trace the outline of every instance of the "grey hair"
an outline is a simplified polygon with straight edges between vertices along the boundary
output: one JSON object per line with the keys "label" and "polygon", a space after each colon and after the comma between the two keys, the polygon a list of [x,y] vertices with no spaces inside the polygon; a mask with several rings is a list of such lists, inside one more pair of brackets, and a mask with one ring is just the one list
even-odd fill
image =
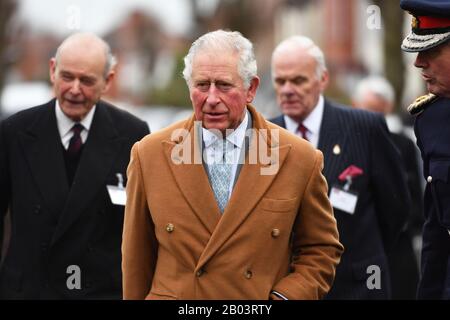
{"label": "grey hair", "polygon": [[316,62],[316,73],[317,79],[320,79],[325,71],[327,71],[325,57],[321,49],[309,38],[305,36],[297,35],[288,38],[279,43],[272,53],[272,75],[274,75],[273,64],[274,56],[284,49],[294,47],[298,47],[304,49]]}
{"label": "grey hair", "polygon": [[117,60],[115,56],[113,54],[110,46],[105,41],[106,47],[106,60],[104,73],[104,77],[106,78],[110,72],[114,69],[117,64]]}
{"label": "grey hair", "polygon": [[381,98],[387,102],[394,103],[395,97],[395,92],[392,86],[386,78],[379,76],[371,76],[360,81],[357,86],[353,96],[353,101],[359,101],[363,100],[365,94],[369,92],[373,93]]}
{"label": "grey hair", "polygon": [[239,54],[238,68],[238,72],[246,88],[250,87],[251,80],[257,76],[257,64],[252,43],[239,32],[235,31],[216,30],[205,34],[198,38],[191,46],[188,53],[184,58],[184,62],[185,66],[183,72],[183,76],[189,86],[191,85],[192,67],[195,55],[202,50],[214,50],[219,53],[232,51]]}
{"label": "grey hair", "polygon": [[54,56],[56,64],[57,65],[58,63],[62,48],[66,43],[76,37],[80,37],[87,36],[92,37],[98,40],[103,44],[105,52],[105,66],[103,74],[103,77],[106,79],[108,75],[113,69],[116,65],[117,61],[116,57],[112,54],[112,51],[110,45],[105,41],[99,37],[93,34],[89,33],[77,33],[65,39],[58,47]]}

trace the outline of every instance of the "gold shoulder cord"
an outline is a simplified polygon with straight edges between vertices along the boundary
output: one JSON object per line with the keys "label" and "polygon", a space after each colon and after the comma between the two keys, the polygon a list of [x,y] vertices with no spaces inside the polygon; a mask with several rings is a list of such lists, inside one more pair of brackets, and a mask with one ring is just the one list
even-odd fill
{"label": "gold shoulder cord", "polygon": [[412,104],[408,106],[407,111],[412,115],[417,115],[421,113],[425,108],[427,105],[434,101],[437,97],[436,95],[429,93],[429,94],[418,97]]}

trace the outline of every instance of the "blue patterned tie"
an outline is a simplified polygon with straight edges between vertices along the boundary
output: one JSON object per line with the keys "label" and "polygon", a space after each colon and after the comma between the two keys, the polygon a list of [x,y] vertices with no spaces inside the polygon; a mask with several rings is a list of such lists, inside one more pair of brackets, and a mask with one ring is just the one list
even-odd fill
{"label": "blue patterned tie", "polygon": [[219,140],[214,143],[214,147],[216,147],[219,152],[214,153],[220,157],[216,157],[214,163],[208,166],[210,175],[211,182],[211,186],[213,190],[217,203],[221,212],[223,213],[228,201],[229,195],[229,190],[231,177],[232,163],[230,158],[231,154],[226,151],[230,147],[231,143],[224,140]]}

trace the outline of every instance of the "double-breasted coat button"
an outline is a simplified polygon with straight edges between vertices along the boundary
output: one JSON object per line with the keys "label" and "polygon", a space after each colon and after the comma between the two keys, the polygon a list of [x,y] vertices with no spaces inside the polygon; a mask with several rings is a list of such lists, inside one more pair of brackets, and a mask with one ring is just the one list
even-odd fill
{"label": "double-breasted coat button", "polygon": [[280,233],[280,230],[276,228],[272,230],[271,234],[273,238],[275,238],[279,237]]}
{"label": "double-breasted coat button", "polygon": [[430,183],[431,183],[433,179],[432,176],[428,176],[427,178],[427,182]]}
{"label": "double-breasted coat button", "polygon": [[166,231],[170,233],[172,233],[174,230],[174,225],[172,223],[168,223],[166,226]]}
{"label": "double-breasted coat button", "polygon": [[197,278],[198,277],[201,277],[204,273],[205,271],[203,269],[199,269],[196,273]]}
{"label": "double-breasted coat button", "polygon": [[251,279],[253,275],[251,270],[246,270],[244,274],[247,279]]}

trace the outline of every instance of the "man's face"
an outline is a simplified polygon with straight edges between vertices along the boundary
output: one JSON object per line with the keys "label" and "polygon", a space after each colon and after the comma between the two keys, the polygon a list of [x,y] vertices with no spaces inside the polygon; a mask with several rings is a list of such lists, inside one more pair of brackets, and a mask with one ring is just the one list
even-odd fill
{"label": "man's face", "polygon": [[422,78],[426,81],[428,90],[431,93],[441,96],[450,98],[450,41],[434,48],[424,51],[418,53],[416,60],[414,64],[417,68],[422,68]]}
{"label": "man's face", "polygon": [[190,89],[190,97],[193,105],[195,116],[197,121],[202,121],[203,128],[220,130],[224,135],[226,129],[236,129],[243,120],[245,115],[244,110],[247,104],[253,100],[259,83],[259,78],[254,78],[251,82],[250,86],[247,90],[238,72],[238,55],[234,53],[199,52],[194,56]]}
{"label": "man's face", "polygon": [[311,112],[317,104],[320,95],[325,89],[328,82],[328,74],[325,70],[321,78],[318,78],[316,72],[317,62],[304,49],[291,47],[292,48],[286,48],[276,53],[273,58],[272,63],[273,81],[278,103],[281,108],[282,113],[299,122],[303,121]]}
{"label": "man's face", "polygon": [[54,87],[55,94],[63,113],[74,121],[81,121],[98,101],[103,93],[108,89],[110,82],[113,77],[112,71],[105,79],[104,72],[106,58],[103,50],[98,50],[71,46],[70,48],[63,48],[60,53],[58,63],[54,58],[50,60],[50,77]]}

